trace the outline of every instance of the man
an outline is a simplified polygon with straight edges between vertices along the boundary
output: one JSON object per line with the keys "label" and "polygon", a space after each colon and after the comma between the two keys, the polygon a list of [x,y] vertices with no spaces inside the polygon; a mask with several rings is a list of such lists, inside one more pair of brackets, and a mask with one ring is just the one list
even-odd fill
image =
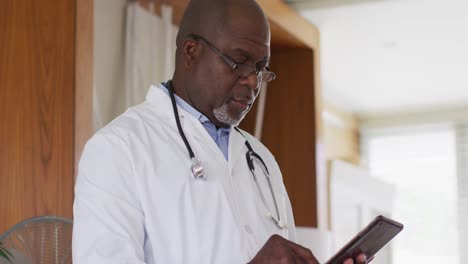
{"label": "man", "polygon": [[[130,109],[96,134],[87,144],[80,162],[76,190],[74,209],[73,256],[75,264],[92,263],[295,263],[318,263],[311,251],[294,243],[295,231],[291,207],[278,167],[272,155],[260,142],[247,133],[235,128],[247,113],[259,91],[260,83],[274,80],[274,74],[267,68],[270,57],[270,31],[266,17],[254,0],[192,0],[186,10],[177,37],[176,68],[172,81],[150,88],[145,102]],[[254,172],[250,172],[250,166],[254,166]]]}

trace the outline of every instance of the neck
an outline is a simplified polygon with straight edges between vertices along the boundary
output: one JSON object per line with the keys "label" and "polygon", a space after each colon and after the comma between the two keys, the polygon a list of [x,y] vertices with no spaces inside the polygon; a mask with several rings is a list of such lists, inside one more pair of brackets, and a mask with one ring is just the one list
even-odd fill
{"label": "neck", "polygon": [[220,122],[212,115],[214,114],[209,114],[205,113],[195,106],[195,105],[188,94],[186,86],[183,85],[186,83],[179,79],[174,76],[172,80],[171,81],[171,87],[174,93],[186,102],[203,114],[215,125],[217,129],[221,128],[222,127],[228,127],[229,125]]}
{"label": "neck", "polygon": [[171,85],[171,87],[174,93],[186,102],[196,108],[193,103],[190,99],[186,92],[186,90],[183,85],[181,81],[180,81],[175,78],[174,77],[171,81],[170,79]]}

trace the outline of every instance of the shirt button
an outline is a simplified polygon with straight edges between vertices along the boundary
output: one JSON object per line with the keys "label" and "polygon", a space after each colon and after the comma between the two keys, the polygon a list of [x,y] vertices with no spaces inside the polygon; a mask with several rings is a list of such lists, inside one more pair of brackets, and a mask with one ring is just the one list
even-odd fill
{"label": "shirt button", "polygon": [[247,233],[252,235],[253,233],[253,231],[249,225],[244,225],[244,228]]}

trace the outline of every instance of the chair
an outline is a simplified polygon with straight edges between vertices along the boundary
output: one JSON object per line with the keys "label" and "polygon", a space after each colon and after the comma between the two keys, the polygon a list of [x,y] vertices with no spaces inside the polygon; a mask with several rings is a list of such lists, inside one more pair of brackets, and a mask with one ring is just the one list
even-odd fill
{"label": "chair", "polygon": [[[17,224],[0,236],[0,240],[8,251],[13,255],[12,262],[14,264],[72,264],[71,244],[72,240],[72,227],[73,225],[71,220],[53,216],[42,216],[25,220]],[[0,264],[9,263],[6,259],[0,259]]]}

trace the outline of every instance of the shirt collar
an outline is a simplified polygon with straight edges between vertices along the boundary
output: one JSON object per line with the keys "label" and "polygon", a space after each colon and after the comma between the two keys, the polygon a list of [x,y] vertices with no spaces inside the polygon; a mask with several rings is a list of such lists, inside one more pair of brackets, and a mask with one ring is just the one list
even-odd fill
{"label": "shirt collar", "polygon": [[[174,92],[176,103],[177,105],[196,118],[203,124],[205,125],[209,125],[211,127],[216,128],[214,124],[203,114],[196,109],[181,98],[176,94]],[[161,83],[160,88],[163,92],[165,92],[169,97],[169,92],[166,86],[168,84],[164,83]],[[231,126],[227,126],[229,127],[222,127],[216,130],[230,132],[231,128]]]}
{"label": "shirt collar", "polygon": [[[176,94],[174,93],[176,104],[187,112],[189,113],[200,121],[201,123],[206,122],[210,122],[208,118],[196,109],[181,98]],[[161,90],[169,96],[169,92],[167,88],[165,83],[161,83],[159,87]]]}

